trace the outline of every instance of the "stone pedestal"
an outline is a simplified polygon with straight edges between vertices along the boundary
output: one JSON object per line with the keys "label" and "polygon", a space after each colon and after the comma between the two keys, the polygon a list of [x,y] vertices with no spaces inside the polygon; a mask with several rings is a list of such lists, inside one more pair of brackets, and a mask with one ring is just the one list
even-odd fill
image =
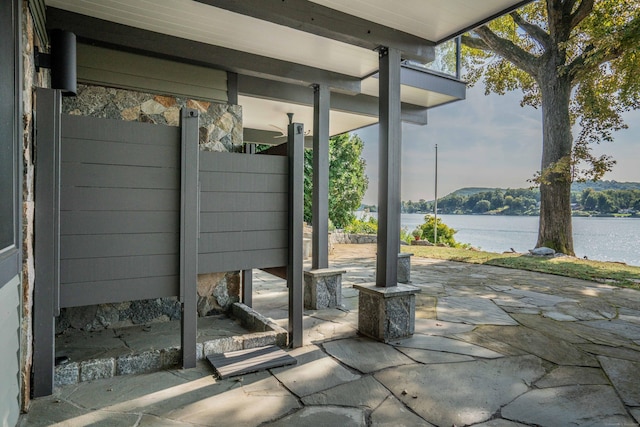
{"label": "stone pedestal", "polygon": [[383,342],[388,342],[413,336],[415,326],[415,294],[421,290],[414,286],[403,284],[391,287],[378,287],[373,284],[353,285],[359,292],[359,304],[358,331],[362,334]]}
{"label": "stone pedestal", "polygon": [[314,310],[342,306],[342,275],[347,270],[332,269],[328,268],[326,269],[317,269],[304,272],[304,305],[305,309],[312,309]]}
{"label": "stone pedestal", "polygon": [[411,259],[412,253],[399,253],[398,256],[397,279],[399,283],[407,284],[411,283]]}

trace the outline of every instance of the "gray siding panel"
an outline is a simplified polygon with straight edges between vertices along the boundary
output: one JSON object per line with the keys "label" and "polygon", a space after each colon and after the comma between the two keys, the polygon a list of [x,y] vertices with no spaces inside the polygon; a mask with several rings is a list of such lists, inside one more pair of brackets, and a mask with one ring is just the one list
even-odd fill
{"label": "gray siding panel", "polygon": [[165,212],[157,211],[65,211],[60,214],[61,228],[66,235],[92,235],[125,233],[126,234],[143,234],[139,237],[143,239],[145,233],[175,232],[179,227],[179,220],[177,215],[169,215]]}
{"label": "gray siding panel", "polygon": [[287,229],[282,230],[265,230],[248,232],[242,231],[219,233],[200,233],[199,254],[211,253],[240,251],[249,248],[252,250],[269,249],[286,249],[288,244],[287,241]]}
{"label": "gray siding panel", "polygon": [[236,153],[220,153],[202,152],[200,162],[200,172],[232,172],[248,174],[260,173],[261,174],[288,174],[288,165],[286,157],[276,156],[243,156]]}
{"label": "gray siding panel", "polygon": [[262,212],[243,212],[201,212],[201,224],[200,233],[223,232],[242,230],[246,232],[265,230],[287,230],[287,220],[286,211]]}
{"label": "gray siding panel", "polygon": [[287,193],[270,193],[258,192],[254,193],[246,192],[220,192],[216,193],[210,192],[206,192],[203,190],[201,194],[201,212],[282,212],[287,213],[286,205],[288,198]]}
{"label": "gray siding panel", "polygon": [[179,156],[179,148],[176,146],[135,144],[124,142],[105,141],[81,139],[64,138],[61,157],[63,162],[79,162],[99,164],[122,165],[131,165],[157,167],[169,167],[175,164],[176,157]]}
{"label": "gray siding panel", "polygon": [[96,258],[73,259],[61,260],[60,264],[61,272],[61,285],[79,282],[96,282],[96,286],[99,287],[99,282],[106,280],[121,280],[139,278],[169,276],[177,276],[179,270],[178,259],[177,255],[151,255],[149,256],[132,256]]}
{"label": "gray siding panel", "polygon": [[180,128],[142,123],[62,115],[61,234],[61,305],[64,307],[179,295],[180,171]]}
{"label": "gray siding panel", "polygon": [[201,184],[204,191],[237,192],[244,192],[248,191],[257,192],[282,192],[282,189],[286,188],[287,182],[287,174],[277,174],[255,173],[251,174],[245,173],[240,173],[236,172],[205,172],[201,174]]}
{"label": "gray siding panel", "polygon": [[198,273],[202,274],[214,272],[224,272],[232,270],[244,270],[252,268],[266,268],[283,266],[287,264],[287,250],[277,250],[269,249],[267,250],[240,251],[209,254],[204,254],[200,253],[198,259]]}
{"label": "gray siding panel", "polygon": [[178,173],[168,173],[167,169],[156,167],[144,167],[96,164],[64,163],[61,174],[63,184],[68,186],[91,187],[123,188],[162,189],[176,189],[179,185],[179,178]]}
{"label": "gray siding panel", "polygon": [[20,349],[20,279],[16,276],[0,287],[0,344],[0,359],[3,365],[0,371],[0,419],[8,424],[4,425],[12,425],[17,422],[20,410],[20,386],[19,382],[20,374],[20,365],[19,361]]}
{"label": "gray siding panel", "polygon": [[82,82],[122,88],[183,96],[204,100],[227,101],[227,73],[220,70],[140,55],[79,43],[77,47],[78,67],[78,80]]}
{"label": "gray siding panel", "polygon": [[74,187],[67,187],[63,187],[61,193],[61,210],[84,211],[157,211],[178,212],[178,205],[180,197],[179,190],[135,189],[88,188]]}
{"label": "gray siding panel", "polygon": [[[136,300],[176,296],[179,286],[179,280],[178,276],[167,276],[165,277],[148,277],[136,279],[132,279],[95,282],[85,282],[66,284],[61,287],[61,299],[65,302],[64,307],[70,307],[104,303],[115,303]],[[86,291],[90,288],[90,292]]]}
{"label": "gray siding panel", "polygon": [[285,266],[287,261],[288,173],[287,157],[246,155],[247,154],[200,152],[201,202],[199,261],[199,272],[204,273],[243,269]]}
{"label": "gray siding panel", "polygon": [[180,128],[169,126],[161,126],[153,124],[133,121],[115,120],[85,116],[65,115],[61,115],[64,138],[99,141],[124,142],[136,144],[149,145],[159,145],[174,146],[179,149]]}
{"label": "gray siding panel", "polygon": [[99,235],[83,235],[61,236],[61,252],[60,256],[62,260],[67,259],[99,258],[125,256],[158,255],[177,254],[179,247],[179,233],[154,233],[152,234],[121,234]]}

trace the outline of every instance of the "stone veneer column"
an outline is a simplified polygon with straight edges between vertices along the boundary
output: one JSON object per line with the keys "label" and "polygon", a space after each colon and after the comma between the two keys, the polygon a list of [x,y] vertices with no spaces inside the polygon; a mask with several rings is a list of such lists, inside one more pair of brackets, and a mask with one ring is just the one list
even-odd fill
{"label": "stone veneer column", "polygon": [[398,278],[397,279],[399,283],[407,284],[411,283],[411,256],[413,256],[413,253],[398,253],[398,270],[397,274]]}
{"label": "stone veneer column", "polygon": [[396,286],[383,288],[373,284],[353,285],[359,292],[359,303],[358,331],[364,335],[386,343],[392,341],[412,336],[415,328],[415,293],[420,292],[418,288],[410,285],[400,284]]}
{"label": "stone veneer column", "polygon": [[346,273],[346,270],[326,268],[307,271],[304,272],[304,308],[315,310],[319,309],[340,307],[342,304],[342,274]]}

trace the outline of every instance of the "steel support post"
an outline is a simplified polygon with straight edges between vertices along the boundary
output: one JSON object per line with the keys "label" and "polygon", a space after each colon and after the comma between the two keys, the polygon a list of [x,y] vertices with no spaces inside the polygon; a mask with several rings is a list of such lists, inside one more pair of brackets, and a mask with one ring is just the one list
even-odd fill
{"label": "steel support post", "polygon": [[401,116],[400,87],[401,59],[400,52],[396,49],[380,47],[379,52],[379,176],[378,199],[378,225],[376,276],[376,287],[388,287],[397,286],[397,271],[398,253],[400,245],[399,235],[400,231],[400,213],[401,203],[400,199],[401,159]]}
{"label": "steel support post", "polygon": [[328,254],[329,250],[328,233],[328,223],[329,217],[328,213],[329,191],[329,127],[330,93],[328,86],[324,85],[314,85],[314,107],[313,142],[313,184],[312,207],[312,223],[313,227],[312,238],[312,270],[328,268]]}
{"label": "steel support post", "polygon": [[52,395],[54,387],[55,345],[55,316],[59,314],[59,299],[60,195],[60,152],[61,130],[60,120],[61,106],[61,91],[39,88],[36,91],[36,124],[37,134],[36,155],[37,159],[35,187],[37,202],[35,214],[35,233],[37,237],[34,252],[37,273],[34,289],[33,361],[32,370],[33,378],[32,387],[33,397]]}
{"label": "steel support post", "polygon": [[199,229],[199,148],[198,111],[191,109],[182,109],[181,114],[181,209],[180,232],[180,299],[182,303],[181,336],[181,342],[183,369],[196,367],[197,308],[198,241]]}
{"label": "steel support post", "polygon": [[[248,269],[246,270],[242,270],[242,303],[251,308],[253,304],[252,294],[253,294],[253,269]],[[245,143],[245,154],[256,154],[256,144],[250,143]],[[236,78],[236,84],[237,82],[237,74],[235,74]]]}
{"label": "steel support post", "polygon": [[287,277],[289,296],[288,319],[289,341],[290,346],[295,348],[303,346],[303,305],[304,301],[303,282],[303,199],[304,141],[304,126],[299,123],[291,123],[288,127],[287,151],[289,162],[289,212],[288,227],[289,231]]}

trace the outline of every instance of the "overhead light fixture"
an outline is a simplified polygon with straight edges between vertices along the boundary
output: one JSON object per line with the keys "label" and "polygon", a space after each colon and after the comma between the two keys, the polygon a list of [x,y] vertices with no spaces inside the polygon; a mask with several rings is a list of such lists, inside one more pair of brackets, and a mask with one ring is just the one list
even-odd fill
{"label": "overhead light fixture", "polygon": [[35,59],[36,71],[40,68],[47,68],[51,69],[51,87],[62,91],[62,96],[75,96],[77,92],[76,48],[76,37],[74,33],[57,29],[51,30],[50,45],[50,53],[48,54],[35,49]]}

